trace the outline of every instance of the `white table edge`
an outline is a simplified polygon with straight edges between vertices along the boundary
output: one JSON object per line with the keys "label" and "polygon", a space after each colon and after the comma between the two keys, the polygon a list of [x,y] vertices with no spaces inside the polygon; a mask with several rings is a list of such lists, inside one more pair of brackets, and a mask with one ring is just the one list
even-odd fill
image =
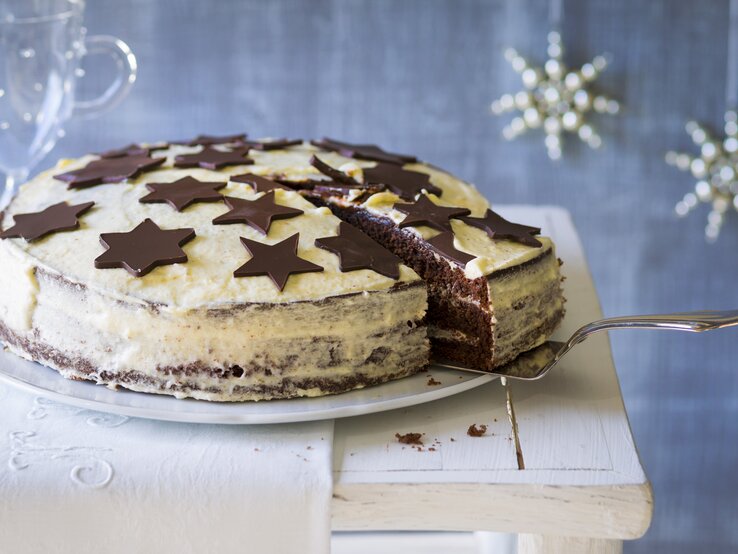
{"label": "white table edge", "polygon": [[[471,483],[462,484],[454,483],[401,483],[386,484],[372,483],[334,486],[332,509],[332,526],[335,531],[398,530],[431,531],[487,531],[625,540],[636,539],[644,535],[650,524],[653,507],[653,495],[650,483],[629,485],[559,486],[528,484]],[[480,506],[489,506],[488,510],[480,511]],[[423,506],[421,515],[417,506]]]}

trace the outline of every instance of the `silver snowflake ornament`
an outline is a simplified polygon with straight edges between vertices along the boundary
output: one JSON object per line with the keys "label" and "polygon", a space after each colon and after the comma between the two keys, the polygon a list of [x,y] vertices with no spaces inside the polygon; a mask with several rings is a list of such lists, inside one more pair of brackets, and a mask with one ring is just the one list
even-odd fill
{"label": "silver snowflake ornament", "polygon": [[734,110],[725,113],[725,138],[721,140],[714,139],[705,128],[693,121],[686,123],[686,130],[700,150],[699,156],[671,151],[667,153],[665,158],[667,163],[681,170],[690,172],[697,181],[693,192],[689,192],[675,206],[676,213],[680,216],[685,216],[700,203],[706,203],[711,205],[705,232],[706,238],[710,241],[717,240],[726,214],[731,208],[738,211],[738,115]]}
{"label": "silver snowflake ornament", "polygon": [[514,94],[506,94],[491,103],[491,111],[497,115],[512,111],[520,112],[503,130],[503,137],[510,141],[531,129],[543,128],[548,156],[554,161],[562,156],[562,133],[575,134],[592,148],[601,147],[602,139],[585,119],[590,111],[606,114],[617,114],[620,108],[619,102],[602,95],[595,95],[589,88],[608,64],[604,56],[598,56],[577,70],[569,70],[562,61],[563,50],[559,32],[551,32],[548,36],[548,59],[542,68],[533,67],[512,48],[506,50],[505,57],[515,71],[520,74],[525,89]]}

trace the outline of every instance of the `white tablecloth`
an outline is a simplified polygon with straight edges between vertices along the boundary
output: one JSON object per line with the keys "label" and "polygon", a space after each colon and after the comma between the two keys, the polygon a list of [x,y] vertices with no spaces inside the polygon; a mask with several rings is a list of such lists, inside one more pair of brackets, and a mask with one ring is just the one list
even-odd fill
{"label": "white tablecloth", "polygon": [[0,384],[0,552],[16,554],[165,553],[324,553],[329,551],[333,422],[259,426],[225,426],[167,423],[98,413],[51,402]]}

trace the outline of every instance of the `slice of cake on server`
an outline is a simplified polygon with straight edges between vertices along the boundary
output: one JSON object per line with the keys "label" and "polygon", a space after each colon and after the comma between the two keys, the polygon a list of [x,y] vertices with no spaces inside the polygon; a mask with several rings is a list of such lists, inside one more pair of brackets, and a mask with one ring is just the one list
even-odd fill
{"label": "slice of cake on server", "polygon": [[544,341],[564,314],[558,265],[550,240],[534,236],[539,230],[502,221],[473,187],[437,169],[371,146],[324,141],[312,144],[292,140],[252,141],[236,134],[228,137],[203,136],[178,144],[137,145],[65,162],[26,183],[0,221],[0,338],[12,352],[58,370],[63,376],[141,391],[212,400],[253,400],[337,393],[410,375],[428,366],[430,341],[436,353],[480,368],[491,368]]}

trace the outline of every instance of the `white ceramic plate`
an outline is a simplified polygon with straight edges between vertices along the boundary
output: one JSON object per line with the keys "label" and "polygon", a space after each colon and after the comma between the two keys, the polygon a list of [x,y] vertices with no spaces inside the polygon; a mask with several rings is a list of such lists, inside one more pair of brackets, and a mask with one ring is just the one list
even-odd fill
{"label": "white ceramic plate", "polygon": [[[82,408],[128,416],[180,422],[219,424],[270,424],[339,418],[367,414],[411,406],[450,396],[488,383],[497,377],[490,375],[477,376],[433,367],[427,372],[381,385],[337,395],[314,398],[304,398],[255,402],[225,403],[187,399],[180,400],[170,396],[133,392],[122,389],[115,391],[92,383],[67,380],[51,369],[36,363],[27,361],[0,349],[0,380],[36,395]],[[428,385],[430,376],[442,384]]]}

